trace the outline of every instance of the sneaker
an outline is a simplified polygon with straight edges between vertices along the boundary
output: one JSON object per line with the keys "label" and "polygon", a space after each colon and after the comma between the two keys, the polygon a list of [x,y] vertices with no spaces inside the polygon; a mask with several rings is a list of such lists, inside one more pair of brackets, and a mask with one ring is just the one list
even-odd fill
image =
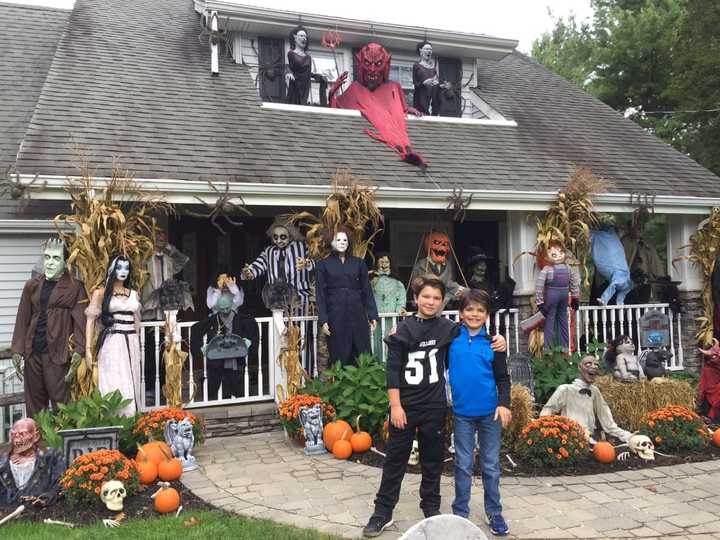
{"label": "sneaker", "polygon": [[363,536],[367,538],[376,537],[380,535],[387,527],[393,524],[392,518],[387,518],[383,516],[374,514],[370,518],[367,524],[363,530]]}
{"label": "sneaker", "polygon": [[501,514],[497,514],[492,516],[488,515],[486,519],[492,534],[496,536],[506,536],[509,532],[509,527],[504,519]]}
{"label": "sneaker", "polygon": [[424,515],[425,518],[429,518],[434,516],[441,515],[441,512],[437,509],[432,509],[434,510],[423,511]]}

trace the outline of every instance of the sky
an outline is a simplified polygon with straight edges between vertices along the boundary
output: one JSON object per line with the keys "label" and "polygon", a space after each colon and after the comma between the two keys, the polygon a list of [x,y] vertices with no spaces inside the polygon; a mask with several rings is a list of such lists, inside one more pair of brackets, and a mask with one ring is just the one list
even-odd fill
{"label": "sky", "polygon": [[[553,18],[573,14],[582,20],[593,15],[589,0],[446,0],[442,2],[425,0],[390,2],[386,0],[356,0],[352,2],[321,0],[305,0],[301,2],[285,0],[230,0],[234,3],[356,19],[371,20],[415,26],[484,34],[498,37],[519,40],[519,50],[528,53],[531,49],[533,40],[553,28]],[[6,2],[50,6],[68,9],[72,7],[74,0],[3,0]]]}

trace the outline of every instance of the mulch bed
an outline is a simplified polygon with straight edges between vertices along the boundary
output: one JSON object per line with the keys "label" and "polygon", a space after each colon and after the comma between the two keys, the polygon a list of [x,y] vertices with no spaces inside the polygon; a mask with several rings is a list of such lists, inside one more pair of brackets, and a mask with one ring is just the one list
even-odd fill
{"label": "mulch bed", "polygon": [[[63,498],[50,507],[38,509],[26,506],[26,511],[12,522],[19,521],[41,522],[48,518],[54,520],[73,523],[77,526],[92,525],[104,519],[112,519],[118,514],[108,510],[98,498],[97,504],[90,505],[82,504],[75,505]],[[141,486],[140,491],[125,499],[123,512],[126,520],[157,517],[161,515],[154,508],[151,496],[158,488],[155,484],[148,486]],[[186,511],[199,511],[212,510],[213,508],[200,498],[194,495],[180,482],[171,482],[171,486],[179,492],[183,511],[180,516]],[[0,510],[0,518],[11,512]],[[62,530],[59,526],[58,531]]]}
{"label": "mulch bed", "polygon": [[[654,461],[646,462],[632,455],[625,461],[615,461],[608,465],[597,462],[590,454],[575,466],[556,468],[536,468],[523,464],[513,453],[504,448],[501,451],[501,467],[503,476],[527,477],[544,476],[577,476],[607,473],[697,462],[720,459],[720,448],[711,445],[706,449],[694,452],[662,452],[675,455],[672,457],[664,457],[657,454]],[[354,454],[348,459],[352,461],[375,467],[383,468],[384,458],[380,455],[370,451],[363,454]],[[453,455],[446,451],[446,461],[444,465],[443,474],[447,476],[454,476],[454,466]],[[385,441],[377,440],[373,443],[379,451],[385,452]],[[407,472],[421,474],[420,465],[412,466],[408,465]],[[474,469],[475,476],[482,475],[477,458]],[[514,468],[506,457],[508,453],[518,467]],[[616,448],[617,453],[625,451],[627,447]]]}

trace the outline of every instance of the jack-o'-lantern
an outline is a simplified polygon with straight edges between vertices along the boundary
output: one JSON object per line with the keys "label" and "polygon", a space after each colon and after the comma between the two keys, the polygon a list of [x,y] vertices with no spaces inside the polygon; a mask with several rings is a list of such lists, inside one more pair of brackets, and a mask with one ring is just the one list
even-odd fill
{"label": "jack-o'-lantern", "polygon": [[427,237],[425,246],[428,252],[428,256],[433,263],[442,265],[446,264],[448,255],[450,251],[450,241],[448,235],[439,231],[432,231]]}

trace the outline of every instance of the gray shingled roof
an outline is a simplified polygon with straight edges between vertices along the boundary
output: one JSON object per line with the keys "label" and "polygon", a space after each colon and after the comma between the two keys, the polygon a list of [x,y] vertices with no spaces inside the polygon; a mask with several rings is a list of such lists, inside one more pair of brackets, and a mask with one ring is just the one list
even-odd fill
{"label": "gray shingled roof", "polygon": [[105,175],[113,154],[139,178],[204,179],[211,176],[249,182],[325,185],[338,166],[346,166],[381,185],[420,188],[463,186],[478,189],[557,190],[575,165],[589,165],[597,173],[617,180],[617,191],[648,190],[661,194],[720,196],[718,178],[686,157],[649,135],[604,105],[517,52],[498,62],[480,64],[478,95],[519,123],[517,127],[411,122],[409,132],[417,150],[429,160],[431,176],[423,177],[415,167],[400,162],[395,153],[364,135],[365,119],[262,109],[247,68],[223,59],[219,78],[209,77],[209,49],[198,41],[199,23],[190,0],[136,0],[131,3],[108,0],[78,0],[25,136],[17,167],[21,172],[61,175],[75,172],[69,144],[72,140],[88,148],[98,175]]}
{"label": "gray shingled roof", "polygon": [[18,150],[31,117],[54,55],[55,49],[61,34],[65,28],[70,12],[66,10],[22,6],[14,4],[0,3],[0,19],[2,26],[0,33],[0,173],[15,163]]}

